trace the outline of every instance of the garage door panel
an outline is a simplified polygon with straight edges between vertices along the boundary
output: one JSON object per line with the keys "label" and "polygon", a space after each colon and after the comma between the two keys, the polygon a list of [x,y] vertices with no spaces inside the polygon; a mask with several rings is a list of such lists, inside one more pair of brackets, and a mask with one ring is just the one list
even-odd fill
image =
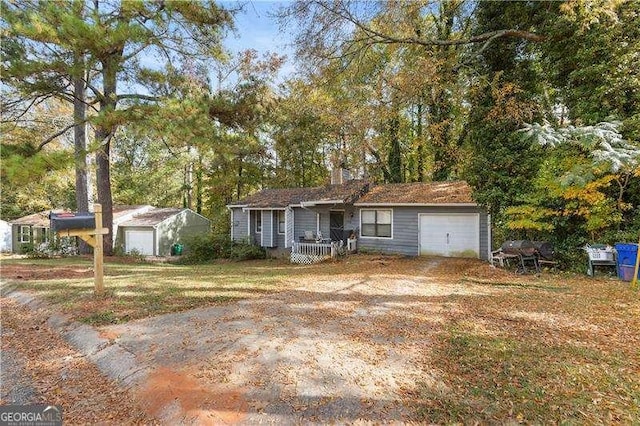
{"label": "garage door panel", "polygon": [[419,240],[420,244],[420,254],[425,255],[436,255],[452,257],[478,257],[479,253],[479,215],[471,213],[460,213],[456,214],[423,214],[419,215],[420,230]]}
{"label": "garage door panel", "polygon": [[125,230],[125,251],[129,253],[135,250],[141,254],[146,255],[154,255],[154,248],[153,231]]}
{"label": "garage door panel", "polygon": [[445,232],[440,232],[445,223],[444,217],[428,215],[421,215],[420,218],[420,254],[425,255],[446,255],[446,247],[447,241]]}

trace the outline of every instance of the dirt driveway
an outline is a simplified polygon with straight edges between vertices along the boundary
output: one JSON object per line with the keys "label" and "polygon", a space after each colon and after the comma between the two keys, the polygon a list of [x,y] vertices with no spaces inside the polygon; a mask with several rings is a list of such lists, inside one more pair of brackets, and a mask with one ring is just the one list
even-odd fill
{"label": "dirt driveway", "polygon": [[[47,401],[62,402],[71,424],[86,424],[81,408],[90,399],[95,417],[108,412],[107,424],[152,424],[257,424],[500,423],[572,423],[633,424],[640,415],[640,356],[640,300],[628,284],[611,277],[587,278],[579,274],[564,273],[521,276],[476,260],[424,258],[410,259],[361,254],[337,263],[295,267],[272,261],[182,269],[171,266],[161,270],[141,265],[138,276],[116,265],[111,273],[139,279],[103,300],[118,316],[132,306],[142,315],[147,303],[157,303],[157,298],[142,297],[180,280],[182,285],[167,293],[169,302],[198,285],[222,292],[239,287],[248,291],[246,298],[201,304],[196,310],[183,303],[171,314],[146,316],[124,323],[94,327],[80,321],[87,310],[96,311],[91,298],[81,297],[71,283],[55,281],[59,268],[62,274],[83,274],[86,267],[68,263],[35,265],[21,261],[1,269],[15,274],[1,294],[3,355],[7,348],[24,358],[25,371],[41,366],[35,388]],[[62,372],[76,356],[88,368],[74,371],[74,385],[61,387],[57,353],[77,354],[62,358]],[[54,331],[72,347],[46,351]],[[119,401],[117,413],[110,402],[86,398],[89,394]],[[133,306],[124,292],[134,289],[138,298]],[[59,296],[66,290],[77,297],[70,302]],[[19,279],[46,273],[47,280]],[[26,334],[34,339],[13,339]]]}
{"label": "dirt driveway", "polygon": [[417,385],[446,392],[433,365],[428,365],[430,338],[447,313],[456,309],[455,295],[487,295],[493,288],[466,283],[440,285],[429,271],[439,268],[440,260],[414,264],[423,270],[414,275],[384,274],[343,276],[339,282],[330,276],[311,278],[294,290],[218,307],[204,308],[101,328],[101,333],[133,354],[136,360],[151,371],[137,387],[141,398],[150,402],[148,413],[169,423],[303,423],[415,421],[413,408],[406,406]]}

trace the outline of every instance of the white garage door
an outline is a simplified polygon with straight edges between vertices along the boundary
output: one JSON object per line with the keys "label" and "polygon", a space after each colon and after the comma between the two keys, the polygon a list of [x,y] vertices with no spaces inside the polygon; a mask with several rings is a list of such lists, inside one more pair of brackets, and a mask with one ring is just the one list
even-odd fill
{"label": "white garage door", "polygon": [[126,230],[125,233],[125,251],[128,253],[135,250],[144,255],[154,255],[153,231]]}
{"label": "white garage door", "polygon": [[437,255],[451,257],[479,257],[479,214],[473,213],[459,213],[455,214],[419,214],[419,234],[420,254],[425,255]]}

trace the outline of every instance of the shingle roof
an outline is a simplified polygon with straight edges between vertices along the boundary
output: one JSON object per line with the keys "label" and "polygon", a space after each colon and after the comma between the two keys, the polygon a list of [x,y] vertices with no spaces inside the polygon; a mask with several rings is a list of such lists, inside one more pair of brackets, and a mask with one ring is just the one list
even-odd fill
{"label": "shingle roof", "polygon": [[299,204],[303,202],[340,200],[345,203],[353,203],[363,193],[367,190],[369,183],[363,180],[352,180],[343,184],[337,185],[327,185],[319,187],[305,188],[265,189],[228,205],[231,206],[244,206],[256,208],[267,208],[271,207],[278,208]]}
{"label": "shingle roof", "polygon": [[179,213],[185,209],[179,208],[158,208],[145,213],[133,217],[133,218],[124,222],[119,225],[121,226],[153,226]]}
{"label": "shingle roof", "polygon": [[472,191],[470,186],[464,181],[448,181],[446,182],[416,183],[386,184],[372,187],[368,193],[357,200],[356,204],[462,204],[475,203],[472,197]]}
{"label": "shingle roof", "polygon": [[[29,225],[39,227],[48,228],[50,224],[49,216],[50,210],[45,211],[21,217],[10,222],[11,224],[18,225]],[[146,207],[145,205],[117,205],[113,207],[114,221],[125,215],[131,213],[136,210]],[[54,209],[53,212],[58,213],[65,211],[60,209]]]}
{"label": "shingle roof", "polygon": [[[50,211],[45,211],[21,217],[10,222],[11,224],[18,225],[30,225],[38,227],[49,227],[49,215]],[[63,210],[52,210],[57,213]]]}

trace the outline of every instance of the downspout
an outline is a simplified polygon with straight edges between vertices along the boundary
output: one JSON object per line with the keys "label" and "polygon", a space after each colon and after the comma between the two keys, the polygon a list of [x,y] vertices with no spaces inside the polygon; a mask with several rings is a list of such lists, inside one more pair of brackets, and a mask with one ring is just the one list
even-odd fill
{"label": "downspout", "polygon": [[[287,220],[289,216],[288,211],[289,207],[287,206],[284,211],[285,227],[285,231],[284,240],[285,238],[284,247],[287,248],[288,248],[288,224]],[[279,227],[279,222],[278,225]]]}
{"label": "downspout", "polygon": [[264,229],[265,225],[264,216],[263,214],[264,210],[260,210],[259,209],[258,214],[260,214],[261,222],[261,226],[262,228],[260,233],[261,235],[260,245],[263,247],[264,247]]}

